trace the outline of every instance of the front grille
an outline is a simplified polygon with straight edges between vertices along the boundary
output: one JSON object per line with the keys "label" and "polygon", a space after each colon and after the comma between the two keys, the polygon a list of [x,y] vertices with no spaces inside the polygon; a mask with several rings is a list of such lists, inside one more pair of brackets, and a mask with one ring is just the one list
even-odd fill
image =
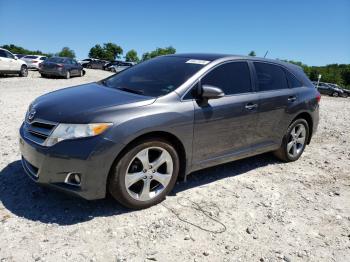
{"label": "front grille", "polygon": [[43,144],[47,138],[53,131],[57,125],[58,124],[53,122],[41,120],[35,120],[32,122],[25,121],[27,122],[25,122],[26,138],[38,144]]}

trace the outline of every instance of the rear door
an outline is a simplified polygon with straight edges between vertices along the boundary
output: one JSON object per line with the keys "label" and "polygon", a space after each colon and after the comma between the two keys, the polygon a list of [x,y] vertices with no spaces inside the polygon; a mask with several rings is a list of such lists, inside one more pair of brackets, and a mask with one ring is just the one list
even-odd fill
{"label": "rear door", "polygon": [[278,65],[264,62],[253,62],[255,70],[256,80],[256,84],[259,95],[259,117],[257,129],[257,133],[259,142],[257,146],[259,148],[264,148],[279,145],[290,120],[290,116],[289,114],[295,110],[298,101],[297,90],[289,87],[285,73],[285,69]]}
{"label": "rear door", "polygon": [[203,104],[198,101],[194,102],[195,110],[193,151],[193,164],[198,167],[205,167],[214,164],[228,161],[237,156],[250,152],[250,147],[256,143],[256,138],[257,110],[258,96],[253,90],[249,66],[247,62],[243,61],[228,62],[218,66],[204,76],[200,81],[200,85],[211,85],[221,88],[225,94],[223,98],[209,100]]}
{"label": "rear door", "polygon": [[6,51],[0,49],[0,71],[8,71],[10,70],[9,63],[9,59],[7,57]]}

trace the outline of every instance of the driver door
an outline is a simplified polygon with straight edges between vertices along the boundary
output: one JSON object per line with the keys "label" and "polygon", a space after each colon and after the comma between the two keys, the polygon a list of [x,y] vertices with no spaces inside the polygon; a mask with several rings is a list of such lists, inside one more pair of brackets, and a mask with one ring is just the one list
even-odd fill
{"label": "driver door", "polygon": [[204,76],[200,81],[200,85],[209,85],[221,88],[226,93],[224,97],[217,99],[210,99],[205,103],[198,101],[194,102],[195,111],[194,116],[194,130],[193,157],[192,161],[194,166],[201,168],[230,161],[231,159],[251,153],[252,147],[258,139],[256,132],[258,117],[258,95],[253,91],[252,80],[248,63],[243,61],[225,63],[218,66]]}

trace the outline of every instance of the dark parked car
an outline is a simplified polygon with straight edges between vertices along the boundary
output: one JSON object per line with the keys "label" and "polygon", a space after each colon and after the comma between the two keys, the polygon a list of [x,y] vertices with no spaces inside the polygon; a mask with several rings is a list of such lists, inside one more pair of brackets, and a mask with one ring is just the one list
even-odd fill
{"label": "dark parked car", "polygon": [[250,57],[208,54],[179,54],[159,57],[146,61],[101,81],[64,89],[41,96],[31,103],[20,130],[20,147],[24,170],[34,181],[89,199],[105,198],[107,191],[123,205],[133,208],[145,208],[160,202],[171,190],[179,177],[183,177],[196,170],[271,151],[280,159],[287,162],[295,161],[300,157],[316,130],[319,122],[319,105],[320,95],[300,67],[279,61]]}
{"label": "dark parked car", "polygon": [[83,76],[84,72],[83,68],[75,59],[62,57],[52,57],[47,59],[39,65],[39,71],[42,77],[57,76],[66,77],[64,78],[68,79],[72,76]]}
{"label": "dark parked car", "polygon": [[[318,91],[322,94],[324,94],[335,97],[343,96],[343,90],[328,83],[320,82],[317,87]],[[317,86],[317,82],[314,82],[315,86]]]}
{"label": "dark parked car", "polygon": [[343,92],[339,95],[341,95],[343,97],[347,98],[350,94],[350,90],[344,88],[336,84],[329,83],[328,85],[330,85],[330,86],[340,90]]}
{"label": "dark parked car", "polygon": [[95,69],[104,69],[104,65],[108,63],[108,61],[100,60],[96,59],[92,59],[92,60],[86,63],[84,63],[82,64],[84,68]]}

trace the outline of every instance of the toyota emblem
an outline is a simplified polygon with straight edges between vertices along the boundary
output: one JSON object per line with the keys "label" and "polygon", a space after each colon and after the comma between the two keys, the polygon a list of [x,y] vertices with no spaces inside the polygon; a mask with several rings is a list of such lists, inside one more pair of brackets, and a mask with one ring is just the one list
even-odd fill
{"label": "toyota emblem", "polygon": [[36,113],[36,110],[35,109],[31,109],[28,115],[28,120],[31,121],[33,120]]}

